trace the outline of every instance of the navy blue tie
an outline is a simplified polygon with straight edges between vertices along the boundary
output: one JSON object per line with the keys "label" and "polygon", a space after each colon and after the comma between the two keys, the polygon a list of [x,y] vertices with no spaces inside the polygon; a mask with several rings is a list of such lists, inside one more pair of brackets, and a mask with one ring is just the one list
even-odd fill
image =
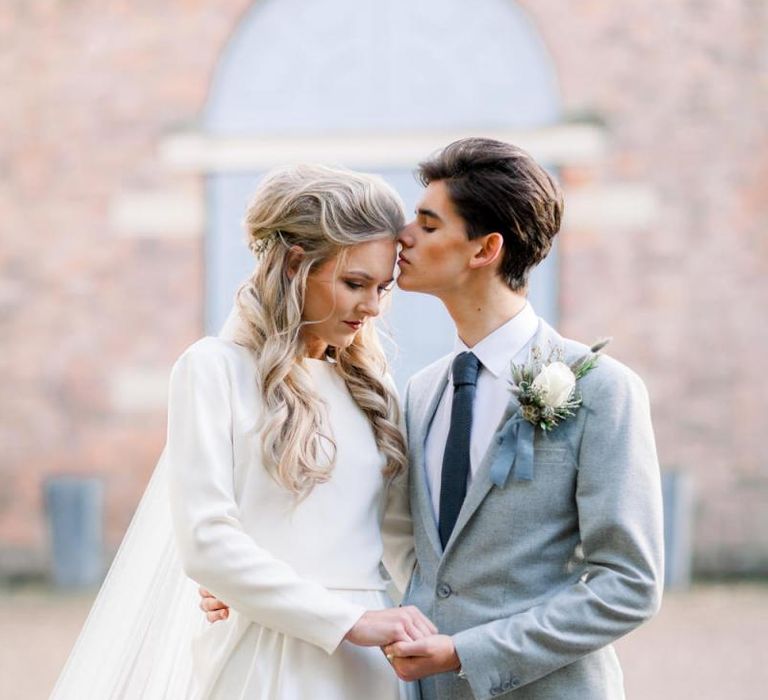
{"label": "navy blue tie", "polygon": [[472,409],[480,363],[477,357],[469,352],[463,352],[455,357],[452,367],[452,373],[454,388],[450,427],[446,442],[442,465],[439,516],[439,536],[444,549],[454,528],[466,494],[467,482],[470,470],[470,442],[472,423]]}

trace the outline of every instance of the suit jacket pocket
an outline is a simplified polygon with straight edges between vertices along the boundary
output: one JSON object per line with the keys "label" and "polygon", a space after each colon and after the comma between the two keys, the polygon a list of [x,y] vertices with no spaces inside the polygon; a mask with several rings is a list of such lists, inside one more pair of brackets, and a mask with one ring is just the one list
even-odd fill
{"label": "suit jacket pocket", "polygon": [[567,464],[570,460],[570,451],[565,447],[543,446],[536,446],[534,450],[534,463],[550,464],[555,463],[560,463]]}

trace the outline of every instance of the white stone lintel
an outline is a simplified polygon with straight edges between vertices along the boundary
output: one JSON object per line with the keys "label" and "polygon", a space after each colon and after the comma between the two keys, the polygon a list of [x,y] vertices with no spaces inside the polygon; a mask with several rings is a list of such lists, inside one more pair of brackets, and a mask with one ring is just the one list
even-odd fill
{"label": "white stone lintel", "polygon": [[192,238],[201,236],[205,223],[204,198],[198,194],[190,192],[167,190],[131,191],[120,193],[113,198],[110,208],[109,217],[111,228],[119,236],[138,238]]}
{"label": "white stone lintel", "polygon": [[162,162],[176,169],[205,173],[259,171],[282,165],[300,162],[315,162],[363,169],[412,168],[431,153],[457,139],[468,136],[483,136],[514,143],[529,151],[538,161],[553,166],[587,165],[601,161],[607,152],[607,137],[603,128],[586,124],[561,124],[548,127],[525,130],[496,130],[438,131],[423,133],[373,134],[351,133],[305,136],[218,137],[199,133],[180,133],[168,137],[160,144],[159,155]]}

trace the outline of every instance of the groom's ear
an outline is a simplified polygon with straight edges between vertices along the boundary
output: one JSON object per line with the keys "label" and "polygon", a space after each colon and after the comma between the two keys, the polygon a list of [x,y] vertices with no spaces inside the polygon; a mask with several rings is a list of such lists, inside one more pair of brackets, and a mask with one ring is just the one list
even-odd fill
{"label": "groom's ear", "polygon": [[293,280],[304,257],[305,253],[304,249],[300,245],[292,245],[286,255],[285,269],[285,273],[289,280]]}
{"label": "groom's ear", "polygon": [[503,236],[497,232],[493,232],[472,241],[477,245],[470,262],[470,269],[476,269],[492,265],[501,257],[503,251],[504,241]]}

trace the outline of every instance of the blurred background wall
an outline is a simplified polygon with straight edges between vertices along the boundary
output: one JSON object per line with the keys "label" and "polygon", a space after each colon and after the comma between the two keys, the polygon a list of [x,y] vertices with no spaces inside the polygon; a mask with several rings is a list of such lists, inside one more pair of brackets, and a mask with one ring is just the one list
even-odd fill
{"label": "blurred background wall", "polygon": [[[483,134],[515,140],[554,170],[565,187],[568,214],[553,263],[533,283],[534,304],[568,335],[585,341],[612,334],[611,352],[643,375],[651,394],[660,456],[664,469],[690,475],[695,487],[693,518],[694,569],[702,575],[768,574],[768,381],[761,362],[768,356],[768,238],[768,4],[759,0],[671,0],[662,4],[636,0],[512,1],[231,0],[1,0],[0,5],[0,579],[45,572],[50,551],[42,493],[46,478],[63,474],[96,475],[104,479],[107,546],[114,551],[163,446],[165,427],[165,389],[170,366],[183,349],[202,334],[213,332],[236,282],[249,267],[238,222],[254,180],[272,165],[307,158],[381,172],[399,187],[410,209],[418,192],[408,172],[418,160],[458,135]],[[405,346],[397,368],[402,377],[450,343],[449,327],[427,298],[403,304],[394,298],[395,340]],[[434,329],[426,349],[407,344],[408,323]]]}

